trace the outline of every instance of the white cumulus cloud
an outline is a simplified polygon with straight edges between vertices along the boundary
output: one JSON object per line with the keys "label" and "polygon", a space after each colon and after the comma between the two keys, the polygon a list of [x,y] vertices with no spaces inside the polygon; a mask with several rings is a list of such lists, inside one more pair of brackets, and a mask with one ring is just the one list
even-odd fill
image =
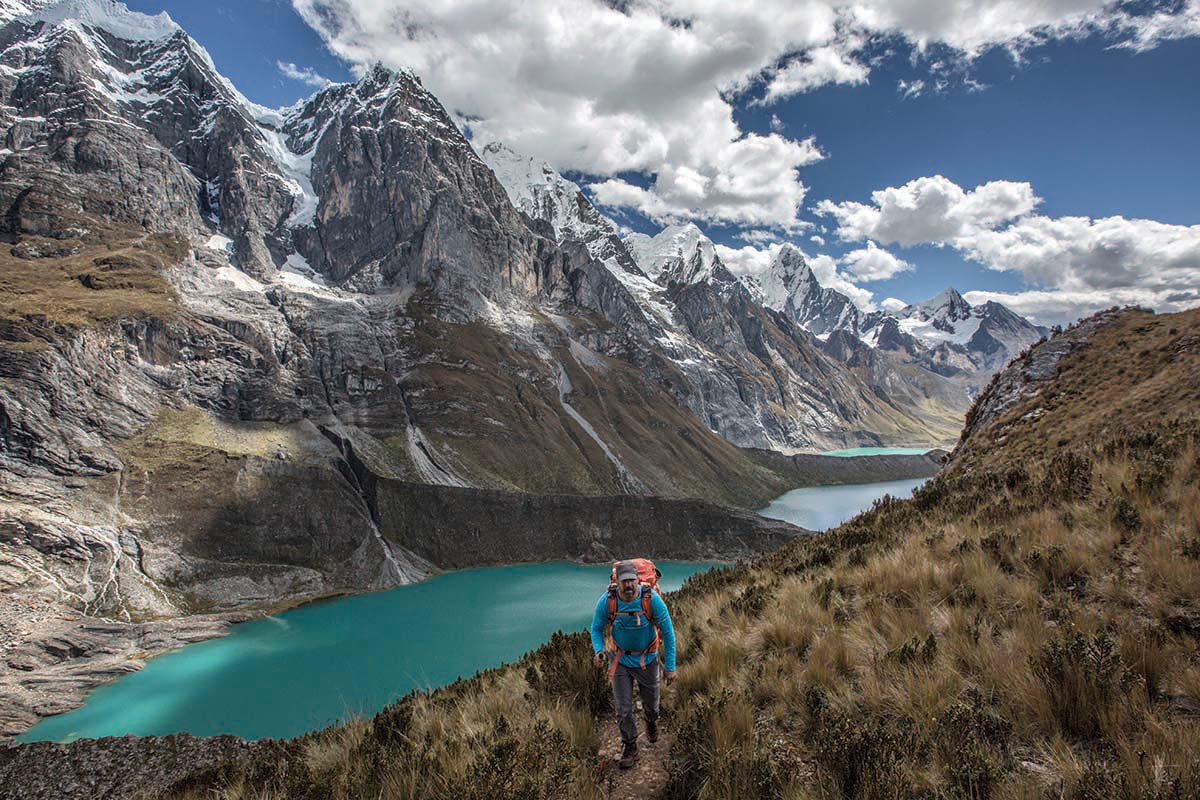
{"label": "white cumulus cloud", "polygon": [[632,208],[656,221],[671,222],[690,218],[729,222],[745,225],[771,225],[787,230],[795,230],[804,224],[795,218],[806,192],[797,170],[824,157],[812,138],[799,141],[787,140],[777,135],[749,134],[716,150],[717,161],[695,167],[662,164],[650,189],[646,189],[616,178],[588,185],[596,201],[603,206]]}
{"label": "white cumulus cloud", "polygon": [[871,203],[821,201],[816,208],[817,213],[831,217],[838,223],[838,237],[852,241],[872,239],[885,244],[896,243],[904,246],[932,242],[944,242],[972,231],[993,226],[1028,213],[1040,202],[1030,184],[999,180],[984,184],[968,192],[942,175],[914,179],[900,187],[889,187],[872,193]]}
{"label": "white cumulus cloud", "polygon": [[1116,291],[1125,288],[1159,291],[1200,289],[1200,226],[1178,226],[1145,219],[1066,217],[1029,216],[1001,229],[978,231],[953,243],[965,255],[993,269],[1019,271],[1030,283],[1073,291],[1092,290]]}
{"label": "white cumulus cloud", "polygon": [[[791,230],[806,193],[799,170],[821,156],[814,142],[790,139],[777,129],[765,135],[744,132],[734,118],[733,103],[749,98],[767,102],[829,84],[856,85],[870,80],[871,61],[859,57],[860,50],[881,39],[908,41],[918,54],[935,43],[952,49],[958,59],[969,59],[991,47],[1019,48],[1052,38],[1100,33],[1116,45],[1145,49],[1170,39],[1197,34],[1196,0],[1156,4],[1140,15],[1093,0],[969,0],[951,5],[937,0],[761,0],[752,4],[695,0],[305,0],[291,0],[294,8],[336,54],[362,70],[375,61],[415,71],[429,88],[483,140],[503,140],[518,150],[544,158],[560,171],[575,170],[592,176],[602,203],[646,212],[660,219],[690,218]],[[298,67],[289,74],[315,83],[319,76]],[[646,178],[631,184],[619,176],[627,170]]]}
{"label": "white cumulus cloud", "polygon": [[1114,306],[1138,305],[1154,309],[1160,313],[1176,312],[1200,306],[1200,290],[1164,292],[1133,287],[1107,291],[1035,290],[1008,293],[984,291],[968,291],[963,296],[969,303],[979,304],[990,300],[1001,303],[1033,322],[1040,325],[1068,324],[1081,318]]}
{"label": "white cumulus cloud", "polygon": [[838,42],[813,48],[775,72],[768,82],[763,102],[766,103],[831,84],[855,85],[867,83],[871,68],[855,58],[852,52],[863,44],[862,40],[857,39],[850,42]]}
{"label": "white cumulus cloud", "polygon": [[885,280],[903,272],[914,270],[913,265],[869,241],[867,247],[851,251],[842,256],[839,263],[858,281],[868,281]]}
{"label": "white cumulus cloud", "polygon": [[1200,225],[1186,226],[1118,216],[1096,219],[1083,216],[1050,217],[1032,212],[1040,202],[1029,184],[995,180],[968,192],[940,175],[873,192],[871,204],[822,202],[818,210],[837,221],[837,235],[843,239],[907,245],[927,244],[949,247],[992,270],[1018,273],[1032,288],[1028,292],[990,296],[1037,320],[1069,321],[1077,310],[1085,313],[1114,305],[1138,303],[1166,311],[1200,305]]}

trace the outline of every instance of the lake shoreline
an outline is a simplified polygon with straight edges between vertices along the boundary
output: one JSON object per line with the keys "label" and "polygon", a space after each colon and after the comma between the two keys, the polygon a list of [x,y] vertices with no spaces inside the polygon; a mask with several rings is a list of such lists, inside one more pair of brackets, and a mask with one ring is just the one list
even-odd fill
{"label": "lake shoreline", "polygon": [[[121,622],[75,615],[48,619],[19,646],[5,653],[28,665],[26,669],[9,668],[0,678],[0,743],[15,744],[15,739],[45,717],[55,716],[82,706],[92,691],[128,673],[141,669],[147,661],[170,653],[184,646],[227,636],[235,624],[261,619],[316,604],[392,590],[394,586],[365,592],[349,590],[288,597],[261,605],[141,622]],[[889,479],[899,473],[906,477],[915,472],[930,475],[938,469],[934,458],[914,455],[828,456],[816,454],[774,455],[774,467],[793,472],[798,487],[845,484],[867,476],[867,484]],[[488,561],[430,569],[410,585],[449,573],[489,567],[566,562],[582,565],[601,565],[608,561],[556,556],[542,560]],[[737,560],[708,549],[690,558],[663,554],[660,559],[731,562]],[[810,470],[816,464],[823,474],[815,477]],[[798,468],[781,466],[783,458]],[[755,515],[769,505],[747,512]]]}

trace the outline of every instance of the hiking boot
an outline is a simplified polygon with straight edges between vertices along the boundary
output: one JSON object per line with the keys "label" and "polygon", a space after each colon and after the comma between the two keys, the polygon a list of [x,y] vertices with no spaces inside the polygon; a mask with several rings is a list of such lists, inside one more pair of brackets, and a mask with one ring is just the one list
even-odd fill
{"label": "hiking boot", "polygon": [[656,721],[646,720],[646,734],[648,742],[653,743],[658,742],[658,730]]}
{"label": "hiking boot", "polygon": [[638,757],[638,751],[636,742],[624,743],[624,747],[622,755],[618,763],[619,769],[628,769],[634,766]]}

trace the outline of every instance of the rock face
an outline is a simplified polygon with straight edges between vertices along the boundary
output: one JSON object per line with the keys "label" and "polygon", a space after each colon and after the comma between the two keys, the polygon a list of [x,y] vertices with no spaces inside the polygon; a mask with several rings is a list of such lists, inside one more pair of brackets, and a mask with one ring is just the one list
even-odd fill
{"label": "rock face", "polygon": [[757,285],[764,305],[781,312],[818,337],[825,338],[835,331],[843,331],[857,337],[862,335],[867,324],[867,315],[860,311],[847,296],[833,289],[823,287],[798,249],[786,244],[777,253],[767,271],[758,278]]}
{"label": "rock face", "polygon": [[484,146],[478,153],[503,186],[514,206],[534,222],[548,224],[553,239],[560,243],[577,242],[585,246],[590,256],[598,261],[616,263],[625,272],[635,275],[642,275],[640,268],[629,254],[614,225],[593,206],[577,185],[560,175],[544,161],[518,154],[501,142],[493,142]]}
{"label": "rock face", "polygon": [[200,739],[186,733],[162,737],[142,738],[128,737],[78,741],[67,745],[36,743],[0,752],[0,792],[11,800],[41,800],[46,797],[61,800],[94,800],[137,796],[152,797],[168,790],[175,782],[202,769],[219,764],[234,765],[247,762],[254,753],[266,756],[276,744],[270,741],[249,743],[230,735]]}
{"label": "rock face", "polygon": [[776,524],[750,512],[735,512],[701,501],[674,501],[638,496],[596,497],[515,495],[511,493],[436,486],[394,485],[384,481],[379,488],[380,513],[389,538],[413,550],[429,553],[434,562],[451,568],[503,561],[542,561],[547,553],[563,553],[585,562],[606,562],[635,551],[656,559],[712,559],[754,556],[773,550],[798,534],[796,527]]}
{"label": "rock face", "polygon": [[1121,312],[1109,311],[1092,316],[1030,349],[1024,358],[1014,362],[997,374],[969,412],[955,456],[960,454],[961,444],[1023,401],[1040,393],[1057,376],[1062,359],[1089,346],[1098,330],[1121,323],[1125,315]]}
{"label": "rock face", "polygon": [[691,409],[710,429],[737,445],[788,450],[866,443],[938,441],[955,429],[966,401],[957,399],[945,405],[909,402],[907,396],[891,397],[823,353],[816,339],[775,309],[765,307],[753,289],[725,268],[712,242],[693,224],[670,226],[653,237],[636,233],[617,239],[614,226],[595,209],[577,187],[543,162],[517,155],[500,143],[484,146],[481,156],[491,165],[515,205],[547,230],[562,247],[581,246],[604,265],[605,278],[617,284],[607,291],[633,298],[614,312],[605,307],[605,315],[654,344],[655,374],[680,403]]}

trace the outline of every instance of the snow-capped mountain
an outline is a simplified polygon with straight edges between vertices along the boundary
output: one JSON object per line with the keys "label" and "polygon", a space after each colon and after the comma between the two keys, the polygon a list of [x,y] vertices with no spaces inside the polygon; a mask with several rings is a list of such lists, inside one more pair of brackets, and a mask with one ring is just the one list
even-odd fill
{"label": "snow-capped mountain", "polygon": [[757,282],[763,303],[782,312],[823,341],[836,331],[848,333],[870,346],[914,358],[940,374],[961,374],[969,376],[972,387],[988,377],[1046,332],[995,301],[973,307],[952,287],[929,299],[893,312],[879,311],[863,312],[845,294],[821,285],[798,250],[785,243]]}
{"label": "snow-capped mountain", "polygon": [[948,288],[936,296],[925,301],[911,305],[896,312],[900,330],[916,338],[932,349],[945,345],[957,345],[980,360],[980,367],[990,373],[1003,367],[1011,357],[1042,337],[1046,332],[1001,304],[992,301],[976,306],[971,305],[954,288]]}
{"label": "snow-capped mountain", "polygon": [[764,305],[786,314],[822,340],[835,330],[844,330],[860,337],[866,315],[844,294],[822,286],[799,250],[790,244],[783,244],[766,271],[755,279]]}
{"label": "snow-capped mountain", "polygon": [[548,164],[537,158],[520,155],[501,142],[491,142],[479,150],[480,157],[492,170],[505,189],[516,208],[533,219],[549,224],[554,239],[560,243],[570,241],[583,243],[592,257],[600,261],[620,267],[623,271],[637,275],[640,271],[622,246],[615,224],[592,206],[577,184],[563,177]]}
{"label": "snow-capped mountain", "polygon": [[[953,432],[953,413],[935,417],[880,396],[818,349],[809,334],[754,302],[694,225],[669,230],[652,239],[654,282],[639,269],[611,226],[573,185],[544,166],[498,147],[485,149],[486,164],[415,75],[375,66],[354,83],[330,86],[288,109],[268,110],[249,101],[217,71],[207,53],[166,15],[140,15],[111,0],[68,0],[39,9],[27,2],[0,32],[0,124],[6,128],[0,184],[4,232],[33,257],[72,249],[23,241],[102,237],[113,242],[171,242],[149,282],[165,281],[186,322],[154,338],[153,380],[175,387],[172,402],[257,421],[343,419],[340,433],[367,422],[405,462],[387,467],[395,474],[434,483],[525,488],[530,475],[577,481],[543,488],[565,492],[661,485],[671,471],[651,465],[633,429],[591,418],[580,435],[569,388],[590,384],[577,370],[608,371],[600,382],[665,418],[687,419],[652,431],[688,430],[707,456],[697,475],[738,456],[734,444],[797,449],[870,441],[937,440]],[[498,450],[466,451],[462,442],[528,425],[502,415],[525,407],[538,394],[536,420],[551,420],[543,408],[560,409],[569,419],[538,433],[576,449],[560,458],[585,458],[587,467],[533,469],[516,478]],[[110,416],[98,413],[60,423],[75,426],[54,441],[103,443],[88,463],[119,464],[106,434],[89,430]],[[457,390],[450,400],[439,364],[471,365],[482,405]],[[468,340],[506,343],[465,356],[447,325],[481,325]],[[121,422],[131,432],[153,418],[157,394],[146,388],[147,416]],[[42,446],[56,470],[83,456]],[[544,441],[530,464],[556,450]],[[496,405],[511,390],[525,399]],[[88,287],[116,280],[85,276]],[[579,451],[579,435],[599,448]],[[142,373],[110,381],[144,381]]]}
{"label": "snow-capped mountain", "polygon": [[[0,547],[38,570],[0,573],[0,591],[71,600],[72,611],[138,620],[392,586],[423,575],[437,550],[439,566],[464,566],[463,531],[488,529],[486,557],[608,559],[610,544],[595,537],[594,521],[618,506],[636,528],[644,518],[662,544],[717,530],[722,543],[678,553],[748,555],[759,522],[661,498],[702,498],[751,507],[782,490],[787,479],[732,441],[812,447],[899,435],[912,418],[873,399],[851,374],[819,353],[805,352],[831,373],[824,390],[848,401],[835,404],[804,385],[813,402],[775,414],[776,381],[734,362],[701,385],[665,354],[672,332],[645,320],[644,306],[615,274],[650,281],[602,260],[513,205],[506,189],[415,75],[376,66],[353,83],[327,87],[288,109],[268,110],[250,103],[217,70],[202,48],[164,14],[144,16],[108,0],[71,0],[53,6],[6,5],[16,16],[0,27],[0,226],[5,305],[0,332],[0,502],[8,534]],[[531,529],[558,530],[526,554]],[[543,500],[594,495],[590,513],[574,500]],[[530,522],[541,513],[554,514],[553,527]],[[445,509],[479,516],[448,521]],[[774,349],[793,357],[782,337]]]}
{"label": "snow-capped mountain", "polygon": [[649,277],[663,285],[673,282],[687,284],[708,280],[719,262],[713,242],[693,223],[666,227],[654,236],[638,233],[627,234],[623,240],[633,259]]}
{"label": "snow-capped mountain", "polygon": [[531,157],[519,155],[503,143],[493,141],[479,150],[480,157],[492,170],[517,208],[531,217],[549,222],[557,239],[587,242],[618,232],[612,222],[595,210],[577,185],[558,174],[547,162]]}
{"label": "snow-capped mountain", "polygon": [[484,146],[482,156],[494,168],[516,206],[552,231],[561,245],[582,240],[636,302],[640,314],[625,314],[621,323],[628,329],[644,328],[644,334],[686,379],[689,389],[676,395],[715,431],[737,443],[791,450],[831,420],[845,414],[878,413],[885,418],[905,418],[904,425],[942,425],[966,403],[950,402],[928,417],[924,406],[880,394],[821,353],[815,341],[784,317],[763,306],[754,288],[732,274],[722,262],[712,241],[694,224],[669,226],[654,236],[633,233],[615,241],[609,232],[616,228],[594,209],[577,187],[541,161],[521,156],[499,144]]}

